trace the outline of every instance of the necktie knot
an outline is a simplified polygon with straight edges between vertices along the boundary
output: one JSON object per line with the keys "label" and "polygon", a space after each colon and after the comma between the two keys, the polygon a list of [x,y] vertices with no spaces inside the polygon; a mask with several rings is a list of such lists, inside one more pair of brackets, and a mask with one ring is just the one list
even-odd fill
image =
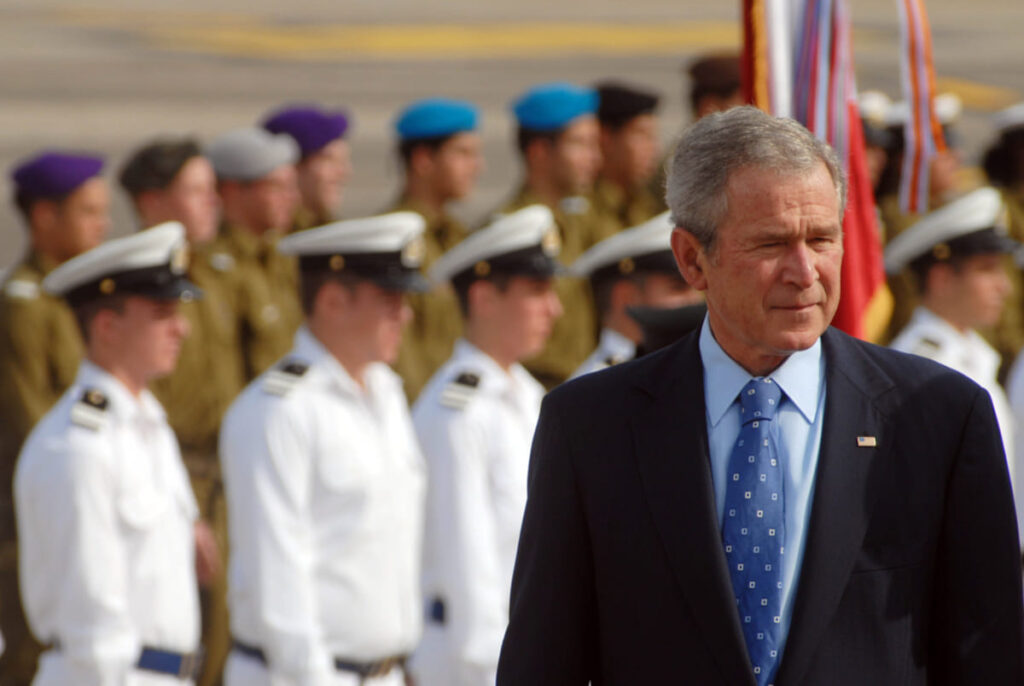
{"label": "necktie knot", "polygon": [[759,377],[750,380],[743,388],[740,394],[741,418],[743,424],[758,420],[771,420],[779,406],[782,395],[781,388],[770,378]]}

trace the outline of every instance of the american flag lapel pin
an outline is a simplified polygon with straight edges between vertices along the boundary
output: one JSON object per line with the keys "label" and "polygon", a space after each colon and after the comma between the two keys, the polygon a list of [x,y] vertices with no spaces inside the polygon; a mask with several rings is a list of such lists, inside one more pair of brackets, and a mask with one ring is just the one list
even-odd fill
{"label": "american flag lapel pin", "polygon": [[857,443],[858,447],[877,447],[877,440],[875,436],[857,436]]}

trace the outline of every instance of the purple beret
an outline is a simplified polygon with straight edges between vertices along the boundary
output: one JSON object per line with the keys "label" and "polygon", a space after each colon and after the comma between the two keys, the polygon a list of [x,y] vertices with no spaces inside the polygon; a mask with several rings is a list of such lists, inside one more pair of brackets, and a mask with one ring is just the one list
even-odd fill
{"label": "purple beret", "polygon": [[88,155],[77,155],[58,152],[44,152],[17,165],[11,173],[17,192],[36,197],[57,197],[65,195],[92,178],[100,175],[104,162],[100,157]]}
{"label": "purple beret", "polygon": [[276,111],[267,117],[263,124],[264,129],[276,134],[286,133],[293,137],[299,146],[302,157],[315,153],[333,141],[343,137],[349,125],[348,117],[344,111],[327,112],[311,106],[289,106]]}

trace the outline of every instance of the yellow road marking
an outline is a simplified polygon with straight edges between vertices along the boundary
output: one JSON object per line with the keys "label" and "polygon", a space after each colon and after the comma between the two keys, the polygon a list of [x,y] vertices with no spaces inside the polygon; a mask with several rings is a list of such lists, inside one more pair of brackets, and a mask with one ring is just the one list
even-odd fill
{"label": "yellow road marking", "polygon": [[948,77],[936,78],[936,88],[938,92],[953,92],[961,98],[965,107],[988,111],[995,111],[1021,101],[1021,94],[1013,89],[985,84],[970,80]]}

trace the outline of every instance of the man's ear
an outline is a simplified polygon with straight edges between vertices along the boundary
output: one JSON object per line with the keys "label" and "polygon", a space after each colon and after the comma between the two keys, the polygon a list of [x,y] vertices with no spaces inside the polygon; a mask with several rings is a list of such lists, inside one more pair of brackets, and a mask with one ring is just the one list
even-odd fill
{"label": "man's ear", "polygon": [[703,247],[694,235],[682,227],[676,227],[671,236],[671,247],[678,267],[684,279],[694,288],[701,291],[706,290],[708,284],[704,269],[707,258]]}
{"label": "man's ear", "polygon": [[417,145],[412,149],[409,159],[409,168],[411,172],[421,177],[430,175],[434,167],[434,156],[436,151],[427,145]]}

